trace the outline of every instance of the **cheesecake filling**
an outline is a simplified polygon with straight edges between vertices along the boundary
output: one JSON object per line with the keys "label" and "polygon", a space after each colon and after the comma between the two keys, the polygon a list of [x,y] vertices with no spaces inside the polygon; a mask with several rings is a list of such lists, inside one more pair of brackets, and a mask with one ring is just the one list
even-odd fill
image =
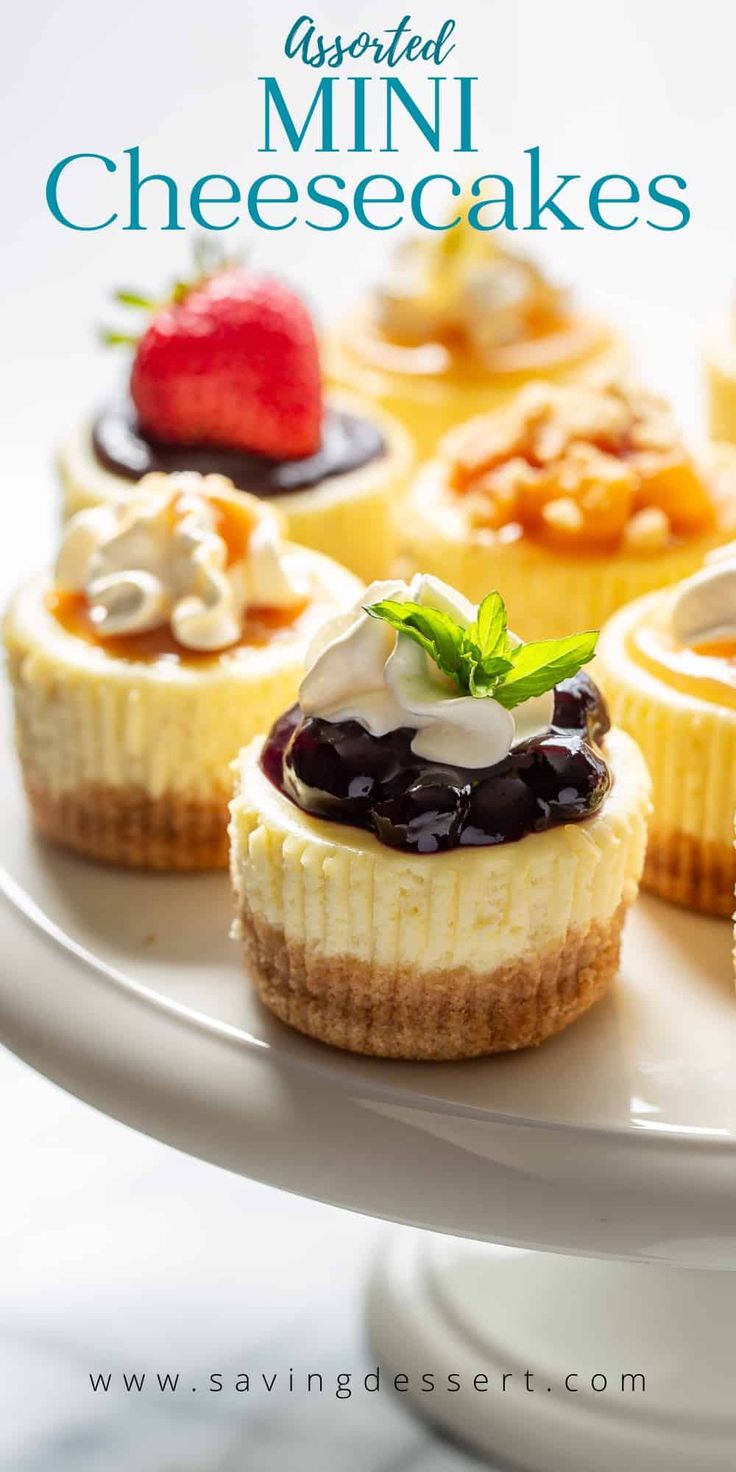
{"label": "cheesecake filling", "polygon": [[310,594],[296,555],[282,543],[278,518],[254,498],[236,497],[225,479],[187,474],[147,477],[126,501],[79,512],[67,526],[55,569],[49,608],[64,623],[74,611],[90,637],[113,649],[117,640],[129,642],[163,631],[183,652],[218,653],[240,642],[249,610],[265,608],[292,620],[304,607]]}
{"label": "cheesecake filling", "polygon": [[595,649],[595,634],[525,646],[507,631],[502,600],[492,593],[478,609],[437,579],[417,575],[410,585],[398,581],[370,585],[355,609],[328,622],[311,644],[298,704],[274,725],[263,750],[261,767],[273,783],[305,812],[371,830],[387,845],[428,853],[460,846],[505,843],[597,812],[610,788],[610,776],[600,745],[608,728],[608,716],[596,686],[580,669]]}
{"label": "cheesecake filling", "polygon": [[700,571],[651,604],[644,616],[628,633],[628,652],[634,661],[682,693],[736,710],[736,542],[711,552]]}
{"label": "cheesecake filling", "polygon": [[172,473],[185,471],[226,476],[236,489],[266,499],[278,495],[312,489],[323,481],[356,471],[384,457],[387,452],[386,441],[378,425],[357,415],[332,408],[327,409],[324,416],[322,442],[315,454],[301,459],[277,460],[261,455],[215,447],[165,444],[148,437],[140,427],[132,401],[123,398],[108,405],[97,414],[92,426],[92,448],[96,459],[107,470],[133,482],[152,472]]}

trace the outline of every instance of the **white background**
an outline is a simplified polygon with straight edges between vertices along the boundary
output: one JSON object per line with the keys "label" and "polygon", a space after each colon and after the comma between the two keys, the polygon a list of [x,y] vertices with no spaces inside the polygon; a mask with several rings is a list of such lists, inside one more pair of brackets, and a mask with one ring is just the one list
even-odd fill
{"label": "white background", "polygon": [[[116,5],[89,0],[32,0],[10,7],[4,23],[5,78],[0,125],[4,226],[0,242],[4,287],[1,404],[10,411],[3,439],[3,476],[14,487],[13,506],[44,493],[50,448],[116,370],[94,346],[94,328],[105,316],[113,284],[159,285],[186,267],[191,234],[110,230],[85,235],[65,229],[51,217],[43,197],[46,176],[56,160],[80,150],[104,153],[123,163],[123,150],[138,143],[147,171],[166,170],[188,188],[202,172],[229,172],[244,187],[262,172],[281,167],[301,183],[312,173],[335,169],[350,181],[387,165],[406,183],[432,168],[453,173],[499,172],[524,179],[524,148],[540,144],[546,171],[578,172],[587,180],[618,170],[643,181],[663,171],[686,177],[693,219],[685,230],[667,235],[647,228],[526,236],[562,280],[578,283],[583,300],[602,301],[637,329],[640,347],[655,379],[680,389],[686,415],[694,420],[697,389],[694,356],[704,323],[728,309],[732,290],[736,198],[732,160],[736,115],[733,79],[736,14],[728,0],[621,0],[614,6],[571,0],[457,0],[455,47],[446,72],[476,74],[476,156],[434,155],[408,127],[398,155],[261,155],[262,97],[256,77],[276,72],[296,110],[322,74],[283,58],[283,39],[300,8],[283,0],[132,0]],[[233,237],[258,262],[284,271],[305,290],[322,320],[334,313],[377,271],[394,238],[350,226],[330,236],[301,227],[273,235],[246,228]],[[324,34],[395,24],[404,12],[383,0],[364,9],[326,0],[311,7]],[[423,0],[411,10],[418,31],[433,34],[448,12],[444,5]],[[101,175],[90,170],[74,200],[94,218]],[[406,66],[398,74],[408,81],[420,69]],[[117,186],[104,176],[104,199]],[[371,72],[364,61],[349,70]]]}
{"label": "white background", "polygon": [[[261,105],[257,74],[277,72],[294,104],[321,75],[284,61],[281,46],[298,6],[245,0],[133,0],[115,6],[94,0],[37,1],[10,7],[3,24],[4,90],[0,128],[3,196],[0,483],[6,513],[0,558],[2,587],[49,554],[57,511],[51,463],[54,444],[120,369],[94,345],[113,284],[157,285],[185,269],[191,234],[71,233],[52,220],[44,201],[45,176],[58,158],[85,149],[122,159],[122,149],[139,143],[147,171],[167,170],[187,189],[201,172],[230,172],[244,187],[262,171],[282,168],[301,182],[312,173],[333,170],[350,179],[387,168],[407,183],[428,169],[525,177],[523,149],[539,143],[548,172],[628,173],[641,182],[662,171],[685,175],[693,221],[673,236],[646,229],[525,237],[561,279],[576,283],[581,298],[616,315],[631,331],[641,372],[675,395],[689,427],[702,431],[699,348],[708,322],[729,312],[734,272],[735,12],[728,0],[620,0],[616,6],[565,0],[459,0],[451,73],[477,73],[476,157],[433,156],[407,132],[400,156],[260,157]],[[87,1368],[142,1359],[205,1369],[258,1360],[299,1363],[305,1347],[328,1368],[359,1368],[365,1353],[359,1334],[359,1287],[375,1226],[229,1178],[99,1118],[4,1056],[0,1060],[2,1211],[0,1270],[0,1472],[228,1472],[326,1466],[456,1468],[464,1456],[427,1438],[398,1406],[249,1407],[215,1411],[91,1402],[83,1387]],[[336,313],[375,273],[393,240],[352,227],[329,236],[299,228],[277,235],[238,231],[256,263],[272,265],[302,286],[322,320]],[[310,7],[324,33],[396,24],[403,9],[382,3],[364,9],[325,0]],[[449,13],[442,4],[414,4],[415,29],[430,34]]]}

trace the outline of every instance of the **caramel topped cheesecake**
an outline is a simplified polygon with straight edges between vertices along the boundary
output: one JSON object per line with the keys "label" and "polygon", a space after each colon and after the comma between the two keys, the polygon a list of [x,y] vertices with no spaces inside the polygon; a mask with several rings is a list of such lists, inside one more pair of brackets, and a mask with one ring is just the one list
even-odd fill
{"label": "caramel topped cheesecake", "polygon": [[128,499],[79,513],[68,524],[53,574],[35,579],[17,593],[5,618],[4,635],[15,699],[17,745],[33,820],[40,832],[84,854],[121,864],[164,869],[201,869],[225,865],[229,764],[242,742],[269,723],[296,694],[308,643],[325,617],[353,602],[360,585],[349,572],[318,554],[283,541],[279,519],[262,501],[239,494],[220,476],[147,476]]}
{"label": "caramel topped cheesecake", "polygon": [[733,838],[736,807],[736,543],[711,554],[702,570],[672,588],[647,596],[620,610],[602,633],[597,670],[617,722],[639,740],[652,776],[654,809],[644,880],[647,887],[664,898],[713,914],[733,914],[736,867]]}
{"label": "caramel topped cheesecake", "polygon": [[709,428],[712,439],[736,443],[736,310],[733,310],[720,331],[714,334],[707,346],[706,359]]}
{"label": "caramel topped cheesecake", "polygon": [[347,563],[365,580],[376,575],[392,552],[394,502],[403,492],[413,456],[404,430],[373,405],[346,395],[333,395],[325,402],[317,341],[312,320],[300,299],[285,284],[238,267],[204,274],[175,288],[170,301],[150,305],[151,316],[139,338],[128,338],[134,349],[128,386],[69,436],[58,456],[66,515],[97,504],[116,504],[148,473],[192,472],[227,476],[234,489],[268,501],[284,518],[289,538]]}
{"label": "caramel topped cheesecake", "polygon": [[609,326],[574,308],[565,293],[548,280],[540,268],[494,234],[478,230],[463,222],[430,238],[410,240],[399,251],[389,275],[370,300],[347,319],[331,343],[326,362],[336,383],[364,395],[402,421],[424,456],[433,453],[439,437],[456,424],[503,402],[528,380],[540,376],[557,382],[586,376],[592,371],[619,371],[626,360],[622,345]]}
{"label": "caramel topped cheesecake", "polygon": [[695,571],[709,550],[736,532],[736,451],[717,445],[698,457],[687,447],[666,402],[649,393],[618,383],[559,386],[528,384],[509,404],[457,428],[442,441],[437,457],[420,472],[409,495],[402,527],[401,570],[421,567],[449,577],[472,600],[496,582],[506,587],[513,625],[527,638],[564,634],[577,627],[600,626],[621,603]]}
{"label": "caramel topped cheesecake", "polygon": [[238,756],[231,816],[231,870],[248,966],[262,1000],[279,1018],[316,1038],[353,1051],[392,1057],[439,1059],[468,1057],[538,1044],[576,1018],[602,995],[617,970],[620,933],[626,907],[634,899],[643,860],[649,780],[633,740],[610,728],[603,700],[582,667],[593,656],[596,634],[524,645],[507,630],[504,601],[493,592],[477,608],[436,578],[418,575],[410,585],[397,581],[372,585],[351,612],[327,622],[312,642],[297,704]]}

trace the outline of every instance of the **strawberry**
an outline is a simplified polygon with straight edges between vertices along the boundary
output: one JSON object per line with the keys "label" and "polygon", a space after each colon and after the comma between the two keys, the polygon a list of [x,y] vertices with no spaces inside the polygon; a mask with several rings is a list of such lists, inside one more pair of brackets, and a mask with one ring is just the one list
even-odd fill
{"label": "strawberry", "polygon": [[[178,287],[169,303],[158,306],[137,344],[129,385],[142,430],[150,437],[166,443],[224,447],[286,460],[315,454],[322,440],[322,385],[316,337],[312,321],[301,299],[285,284],[242,267],[231,267],[206,276],[190,287]],[[121,292],[120,298],[138,306],[144,303]]]}

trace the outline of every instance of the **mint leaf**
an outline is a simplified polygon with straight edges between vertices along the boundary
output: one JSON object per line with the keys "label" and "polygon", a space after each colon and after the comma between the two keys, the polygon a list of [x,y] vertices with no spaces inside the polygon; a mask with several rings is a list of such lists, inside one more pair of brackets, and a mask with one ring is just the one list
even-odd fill
{"label": "mint leaf", "polygon": [[506,708],[510,709],[531,697],[545,693],[561,681],[573,675],[594,656],[598,635],[597,630],[553,640],[529,642],[511,651],[512,670],[501,681],[494,691],[494,698]]}
{"label": "mint leaf", "polygon": [[477,659],[477,652],[469,649],[467,654],[468,668],[468,676],[467,687],[471,695],[482,697],[493,695],[500,679],[513,668],[510,659],[500,656],[491,656],[483,660]]}
{"label": "mint leaf", "polygon": [[467,630],[466,637],[476,645],[481,662],[485,663],[492,656],[507,656],[510,649],[510,642],[507,629],[507,618],[505,604],[500,594],[495,591],[487,595],[480,604],[475,622]]}
{"label": "mint leaf", "polygon": [[481,697],[493,695],[499,679],[513,668],[510,658],[511,642],[508,634],[506,608],[501,595],[494,590],[481,601],[475,621],[465,632],[464,646],[469,667],[468,688],[471,695]]}
{"label": "mint leaf", "polygon": [[485,697],[493,695],[501,675],[509,668],[507,662],[500,662],[498,668],[493,668],[489,670],[481,663],[472,663],[469,668],[467,688],[470,694],[477,697]]}
{"label": "mint leaf", "polygon": [[399,632],[406,634],[419,644],[445,674],[456,680],[461,689],[468,689],[467,657],[463,651],[464,630],[449,614],[411,602],[400,603],[393,600],[382,600],[364,610],[373,617],[382,619]]}
{"label": "mint leaf", "polygon": [[494,698],[508,710],[530,698],[544,693],[575,673],[594,656],[598,633],[591,631],[560,639],[533,642],[512,648],[504,602],[499,592],[492,592],[483,599],[474,622],[466,629],[447,613],[412,602],[402,603],[388,598],[364,609],[371,616],[383,620],[397,631],[412,638],[447,676],[454,680],[460,693],[479,698]]}

